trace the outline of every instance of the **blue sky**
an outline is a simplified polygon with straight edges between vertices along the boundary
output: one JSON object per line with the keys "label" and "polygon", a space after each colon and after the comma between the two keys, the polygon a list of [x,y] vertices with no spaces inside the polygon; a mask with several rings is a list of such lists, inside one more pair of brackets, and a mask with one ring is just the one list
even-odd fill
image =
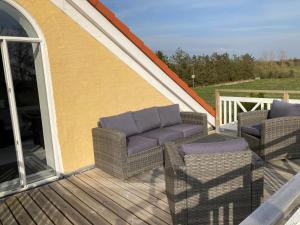
{"label": "blue sky", "polygon": [[136,34],[153,50],[161,50],[168,54],[172,54],[179,47],[192,54],[210,54],[214,52],[228,52],[231,54],[240,54],[249,53],[258,58],[270,56],[278,57],[281,50],[285,51],[288,57],[300,57],[300,0],[184,0],[100,0],[109,8]]}

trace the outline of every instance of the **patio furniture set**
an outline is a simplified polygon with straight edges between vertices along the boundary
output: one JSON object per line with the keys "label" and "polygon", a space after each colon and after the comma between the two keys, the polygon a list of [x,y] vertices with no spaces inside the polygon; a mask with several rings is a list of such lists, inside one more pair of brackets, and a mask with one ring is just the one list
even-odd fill
{"label": "patio furniture set", "polygon": [[[92,130],[95,156],[95,166],[118,178],[126,179],[141,172],[158,167],[164,166],[167,197],[173,222],[175,224],[238,224],[260,205],[263,195],[264,160],[275,159],[283,157],[296,157],[300,141],[300,114],[296,116],[298,106],[282,102],[274,101],[272,108],[269,112],[265,111],[243,113],[238,116],[239,122],[238,133],[240,137],[234,137],[218,134],[208,134],[206,114],[190,112],[180,112],[178,105],[155,107],[133,112],[124,113],[116,116],[101,118],[97,127]],[[274,145],[267,145],[276,141]],[[275,153],[279,150],[280,154]]]}

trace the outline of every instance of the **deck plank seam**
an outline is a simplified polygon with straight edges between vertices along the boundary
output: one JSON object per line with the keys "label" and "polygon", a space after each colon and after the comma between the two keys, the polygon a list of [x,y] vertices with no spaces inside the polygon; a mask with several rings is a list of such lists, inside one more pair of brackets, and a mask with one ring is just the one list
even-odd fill
{"label": "deck plank seam", "polygon": [[[141,218],[134,214],[126,208],[120,205],[120,204],[109,197],[92,186],[82,179],[76,175],[75,177],[78,179],[91,189],[104,196],[110,200],[110,201],[114,203],[113,204],[117,205],[129,214],[131,214],[138,218],[140,220],[147,224],[149,224],[149,223]],[[101,204],[103,204],[97,200],[99,199],[96,199],[92,196],[89,194],[87,195],[89,195],[94,199]],[[110,209],[108,210],[112,211],[114,214],[118,215],[115,212]],[[73,181],[69,180],[70,182],[74,183]],[[122,218],[125,222],[127,222],[126,220]],[[78,187],[81,189],[83,188]],[[106,205],[105,207],[107,208]]]}
{"label": "deck plank seam", "polygon": [[[80,202],[96,214],[108,223],[111,224],[111,222],[110,222],[105,218],[101,215],[100,216],[99,212],[80,199],[79,197],[74,194],[64,186],[60,183],[58,181],[58,185],[60,185],[64,190],[68,192]],[[64,197],[58,193],[58,195],[59,195],[66,201],[70,204],[68,200],[67,201],[65,197]],[[84,217],[89,220],[90,223],[95,224],[87,218],[84,216],[86,215],[80,214]],[[107,207],[103,205],[103,204],[98,201],[96,201],[104,207],[107,208]],[[82,192],[86,193],[87,195],[87,193],[82,190]],[[54,189],[52,186],[51,188],[54,190]],[[55,192],[57,193],[56,189]],[[116,216],[118,216],[117,214]]]}
{"label": "deck plank seam", "polygon": [[[153,216],[154,216],[160,220],[166,223],[169,223],[163,219],[162,218],[157,216],[157,214],[153,211],[147,210],[142,208],[139,203],[135,202],[128,197],[123,196],[123,194],[121,194],[114,190],[109,188],[106,184],[98,182],[99,183],[105,188],[110,190],[116,194],[116,195],[122,197],[120,198],[124,198],[127,201],[131,202],[131,204],[132,204],[148,213]],[[135,197],[141,201],[139,202],[146,202],[141,198],[135,195],[131,196],[134,197]],[[148,209],[150,204],[151,206],[151,208],[155,210],[155,209],[159,209],[160,210],[159,208],[153,205],[148,203],[149,204],[148,207]],[[84,175],[89,177],[95,181],[97,182],[97,180],[92,177],[94,176],[89,176],[89,174],[84,174]]]}
{"label": "deck plank seam", "polygon": [[[73,225],[77,225],[75,224],[74,224],[67,214],[62,211],[62,210],[57,207],[53,200],[50,200],[50,198],[48,198],[46,194],[42,192],[40,188],[39,190],[43,195],[46,199],[47,198],[50,203],[55,206],[58,211]],[[70,206],[70,204],[66,202],[72,209],[74,207]],[[75,211],[77,211],[76,209]]]}
{"label": "deck plank seam", "polygon": [[[171,214],[170,213],[169,208],[167,204],[165,202],[158,198],[154,197],[153,196],[149,194],[148,198],[147,197],[144,193],[135,189],[133,190],[128,187],[130,183],[129,182],[125,182],[121,184],[126,184],[126,188],[123,186],[117,183],[114,179],[110,178],[107,179],[107,178],[101,175],[100,176],[101,178],[106,180],[118,186],[126,191],[127,191],[139,197],[145,201],[146,201],[151,204],[153,204],[153,202],[157,202],[161,201],[161,204],[164,204],[166,208],[155,205],[156,206],[167,213]],[[149,198],[152,198],[153,200],[153,201],[150,200]],[[132,187],[131,185],[130,187]],[[141,197],[142,196],[144,197]]]}
{"label": "deck plank seam", "polygon": [[[151,216],[154,220],[157,219],[159,223],[168,224],[156,215],[148,211],[143,209],[140,205],[138,205],[127,198],[112,190],[111,190],[103,184],[101,183],[97,180],[90,176],[86,174],[83,174],[83,176],[87,176],[89,177],[103,187],[105,188],[103,189],[108,189],[110,191],[114,193],[118,196],[119,196],[121,200],[122,198],[124,202],[125,199],[125,202],[130,202],[133,206],[138,208],[140,210],[137,212],[140,212],[147,215],[147,214],[151,215]],[[131,213],[133,210],[132,208],[132,210]],[[136,213],[135,211],[134,213]]]}

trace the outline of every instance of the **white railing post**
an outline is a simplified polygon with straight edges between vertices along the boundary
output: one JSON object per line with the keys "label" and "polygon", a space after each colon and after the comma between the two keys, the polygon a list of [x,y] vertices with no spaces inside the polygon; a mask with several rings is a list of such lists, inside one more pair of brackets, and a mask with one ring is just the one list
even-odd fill
{"label": "white railing post", "polygon": [[216,113],[215,124],[216,128],[216,132],[219,132],[219,130],[221,123],[221,115],[220,113],[222,104],[221,102],[220,95],[220,94],[216,89],[215,94],[215,103]]}
{"label": "white railing post", "polygon": [[229,116],[228,121],[230,123],[232,123],[232,101],[229,101],[229,106],[228,104],[229,109],[228,118]]}
{"label": "white railing post", "polygon": [[237,113],[238,115],[237,108],[237,103],[238,102],[234,101],[234,122],[237,121]]}
{"label": "white railing post", "polygon": [[223,110],[224,108],[223,113],[223,118],[224,124],[227,124],[227,102],[225,99],[224,104]]}

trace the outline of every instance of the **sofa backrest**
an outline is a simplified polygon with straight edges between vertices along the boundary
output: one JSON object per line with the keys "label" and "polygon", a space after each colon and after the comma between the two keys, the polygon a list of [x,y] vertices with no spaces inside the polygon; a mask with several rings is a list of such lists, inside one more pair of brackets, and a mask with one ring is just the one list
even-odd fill
{"label": "sofa backrest", "polygon": [[139,131],[135,122],[133,116],[132,112],[128,112],[114,116],[106,117],[100,119],[100,123],[101,127],[111,129],[120,131],[124,133],[125,133],[126,136],[129,136],[134,135],[139,133]]}
{"label": "sofa backrest", "polygon": [[180,111],[178,103],[173,105],[158,107],[153,107],[140,110],[132,112],[128,112],[113,116],[101,118],[97,126],[110,129],[118,130],[126,134],[126,136],[130,136],[141,133],[146,132],[153,129],[174,125],[181,123]]}
{"label": "sofa backrest", "polygon": [[151,107],[153,108],[149,108],[133,112],[133,117],[135,121],[137,127],[140,133],[142,133],[152,129],[159,128],[161,125],[161,123],[157,107]]}
{"label": "sofa backrest", "polygon": [[171,126],[174,125],[179,124],[183,121],[181,119],[179,105],[177,104],[172,105],[159,107],[157,108],[159,115],[161,123],[161,127]]}

